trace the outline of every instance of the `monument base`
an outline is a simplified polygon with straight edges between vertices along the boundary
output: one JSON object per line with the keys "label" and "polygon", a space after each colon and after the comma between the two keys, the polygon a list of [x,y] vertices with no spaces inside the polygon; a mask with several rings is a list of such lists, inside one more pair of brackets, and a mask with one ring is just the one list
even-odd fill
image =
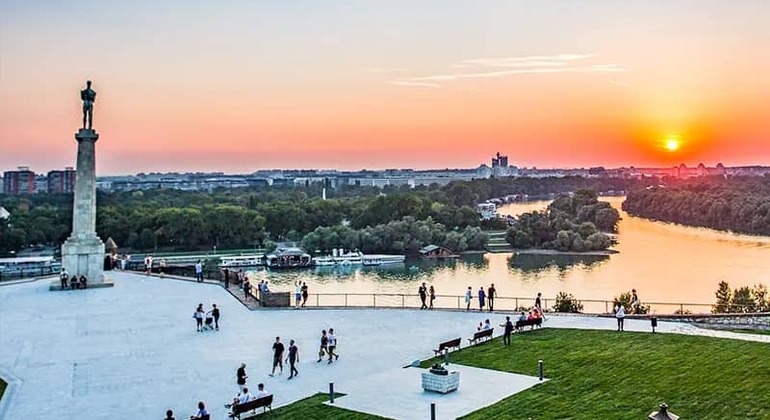
{"label": "monument base", "polygon": [[69,277],[85,275],[88,287],[98,287],[97,285],[104,282],[104,266],[105,250],[103,242],[95,235],[89,235],[87,236],[72,236],[68,238],[61,248],[62,254],[62,265]]}
{"label": "monument base", "polygon": [[[93,284],[88,283],[85,290],[92,289],[114,287],[114,282],[109,279],[105,279],[101,283],[97,283]],[[58,279],[53,281],[52,281],[48,289],[51,291],[74,290],[70,288],[62,289],[60,280]],[[78,292],[84,289],[76,289],[74,291]]]}

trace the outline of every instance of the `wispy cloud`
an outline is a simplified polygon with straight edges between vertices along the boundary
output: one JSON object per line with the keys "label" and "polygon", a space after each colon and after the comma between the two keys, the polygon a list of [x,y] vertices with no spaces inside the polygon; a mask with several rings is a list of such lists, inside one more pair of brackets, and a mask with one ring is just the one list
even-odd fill
{"label": "wispy cloud", "polygon": [[578,63],[596,57],[592,54],[559,54],[551,55],[512,57],[495,57],[463,60],[448,66],[452,69],[463,69],[467,71],[451,72],[441,74],[397,79],[389,83],[401,86],[432,87],[440,87],[440,82],[448,82],[466,79],[491,78],[519,75],[534,74],[575,73],[608,73],[623,72],[627,70],[620,65],[603,63],[597,64]]}
{"label": "wispy cloud", "polygon": [[440,84],[436,83],[416,81],[404,80],[395,80],[390,82],[390,84],[398,86],[413,87],[421,87],[436,88],[440,87]]}
{"label": "wispy cloud", "polygon": [[366,71],[373,73],[387,73],[404,72],[408,70],[409,69],[403,68],[393,68],[373,67],[369,67],[371,68],[366,68]]}

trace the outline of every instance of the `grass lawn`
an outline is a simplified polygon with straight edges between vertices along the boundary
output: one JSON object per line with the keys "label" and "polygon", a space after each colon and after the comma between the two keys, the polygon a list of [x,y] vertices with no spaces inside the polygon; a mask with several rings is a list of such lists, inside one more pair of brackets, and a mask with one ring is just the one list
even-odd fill
{"label": "grass lawn", "polygon": [[[662,402],[668,403],[672,411],[686,419],[770,419],[770,344],[683,335],[561,329],[545,329],[514,335],[511,347],[503,347],[501,338],[451,354],[451,362],[536,376],[538,359],[544,359],[545,374],[549,381],[468,415],[465,419],[643,419]],[[373,419],[377,417],[322,405],[329,398],[327,394],[319,394],[278,409],[265,417],[280,419]]]}
{"label": "grass lawn", "polygon": [[503,347],[500,339],[452,354],[451,362],[536,376],[538,359],[544,359],[545,375],[550,381],[468,415],[467,419],[501,419],[506,418],[563,419],[643,419],[662,402],[668,403],[672,411],[686,419],[770,419],[770,344],[681,335],[560,329],[547,328],[514,336],[511,347]]}
{"label": "grass lawn", "polygon": [[[329,400],[329,393],[320,393],[283,407],[278,408],[265,414],[259,414],[248,418],[244,417],[245,420],[255,419],[256,420],[264,418],[278,419],[326,420],[328,419],[351,420],[380,420],[384,419],[381,417],[355,412],[340,408],[331,407],[322,403]],[[335,399],[344,396],[344,394],[335,393]]]}
{"label": "grass lawn", "polygon": [[759,330],[739,329],[731,329],[727,331],[729,331],[737,333],[752,334],[763,335],[770,335],[770,330]]}

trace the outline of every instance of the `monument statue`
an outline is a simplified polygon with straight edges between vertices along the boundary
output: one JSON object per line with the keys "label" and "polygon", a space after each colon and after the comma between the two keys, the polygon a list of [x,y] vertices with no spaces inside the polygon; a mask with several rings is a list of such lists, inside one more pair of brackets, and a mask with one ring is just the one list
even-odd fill
{"label": "monument statue", "polygon": [[[92,129],[93,105],[95,101],[96,96],[96,92],[90,88],[92,83],[89,79],[86,83],[86,89],[80,91],[81,100],[83,101],[83,129]],[[86,121],[88,122],[88,126],[86,128]]]}
{"label": "monument statue", "polygon": [[[91,81],[86,81],[86,89],[80,91],[80,96],[83,102],[83,127],[74,134],[77,142],[77,155],[75,185],[73,197],[72,233],[63,244],[61,249],[62,259],[62,267],[69,275],[86,276],[88,288],[97,287],[110,287],[114,284],[104,276],[105,248],[104,244],[96,233],[96,218],[97,208],[96,203],[95,144],[99,138],[99,134],[92,127],[93,104],[97,93],[91,89]],[[61,285],[58,280],[50,285],[51,290],[59,290]]]}

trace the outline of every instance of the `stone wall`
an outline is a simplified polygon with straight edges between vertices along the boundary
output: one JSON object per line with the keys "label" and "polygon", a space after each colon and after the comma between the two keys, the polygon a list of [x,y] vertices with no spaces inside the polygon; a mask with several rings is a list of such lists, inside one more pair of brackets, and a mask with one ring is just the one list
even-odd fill
{"label": "stone wall", "polygon": [[753,314],[712,314],[690,315],[671,315],[659,316],[658,319],[662,321],[670,321],[685,322],[705,326],[710,328],[727,329],[741,329],[770,330],[770,313],[755,313]]}
{"label": "stone wall", "polygon": [[290,292],[262,292],[259,297],[261,306],[266,307],[290,307]]}

